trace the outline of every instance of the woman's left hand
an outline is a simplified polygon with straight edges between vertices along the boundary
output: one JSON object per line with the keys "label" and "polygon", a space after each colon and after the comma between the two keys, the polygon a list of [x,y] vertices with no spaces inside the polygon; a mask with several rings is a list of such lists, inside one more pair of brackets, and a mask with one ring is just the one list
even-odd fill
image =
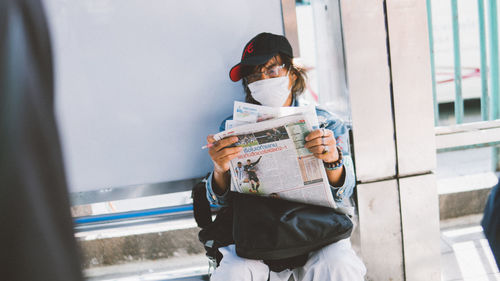
{"label": "woman's left hand", "polygon": [[336,140],[334,134],[331,130],[325,129],[319,129],[311,132],[310,134],[306,136],[305,141],[306,141],[305,146],[307,148],[313,153],[315,157],[320,159],[327,163],[336,162],[339,158],[338,152],[336,148]]}

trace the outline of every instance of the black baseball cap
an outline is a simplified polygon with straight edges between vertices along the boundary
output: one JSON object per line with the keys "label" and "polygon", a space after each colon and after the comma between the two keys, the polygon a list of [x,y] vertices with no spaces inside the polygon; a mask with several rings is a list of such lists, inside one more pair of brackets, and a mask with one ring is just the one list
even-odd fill
{"label": "black baseball cap", "polygon": [[241,65],[252,65],[254,66],[262,64],[266,62],[274,56],[280,53],[293,57],[293,53],[292,48],[288,40],[283,36],[270,33],[260,33],[249,41],[245,46],[240,63],[237,64],[231,68],[229,75],[232,81],[236,82],[247,75],[249,73],[242,73]]}

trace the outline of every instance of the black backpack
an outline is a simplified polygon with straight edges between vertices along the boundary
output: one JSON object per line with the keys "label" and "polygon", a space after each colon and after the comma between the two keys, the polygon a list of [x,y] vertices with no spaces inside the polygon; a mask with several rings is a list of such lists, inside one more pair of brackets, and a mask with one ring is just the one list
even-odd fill
{"label": "black backpack", "polygon": [[217,250],[221,247],[227,246],[234,243],[232,234],[233,220],[233,211],[231,207],[223,207],[218,209],[215,220],[212,220],[212,209],[206,195],[205,179],[197,184],[192,188],[193,207],[194,217],[198,225],[201,229],[198,235],[199,240],[204,246],[208,259],[216,266],[218,266],[222,258],[222,254]]}
{"label": "black backpack", "polygon": [[[251,195],[240,194],[231,192],[233,198],[248,197],[242,201],[238,200],[237,214],[247,216],[244,220],[253,220],[252,216],[258,213],[258,217],[264,217],[266,212],[276,213],[276,208],[290,215],[296,212],[306,212],[314,216],[309,219],[313,222],[319,217],[325,218],[325,210],[332,218],[332,225],[338,225],[328,232],[331,236],[327,239],[322,239],[319,244],[309,243],[304,249],[303,245],[293,245],[294,247],[287,246],[285,250],[288,253],[280,258],[272,257],[273,253],[281,252],[283,255],[283,249],[275,248],[281,244],[277,241],[268,241],[262,245],[269,249],[271,255],[265,254],[264,263],[268,265],[271,271],[280,272],[286,269],[291,269],[302,266],[307,262],[309,252],[327,244],[332,243],[344,238],[349,237],[352,230],[352,222],[344,215],[334,215],[331,209],[320,207]],[[239,232],[243,228],[247,227],[238,220],[234,222],[234,208],[229,201],[229,207],[223,207],[218,210],[216,218],[212,221],[212,210],[206,194],[205,179],[193,187],[192,194],[195,220],[200,228],[199,239],[204,246],[207,256],[215,267],[219,265],[222,258],[219,248],[235,243],[233,236],[233,231]],[[256,258],[264,252],[254,245],[246,249],[246,253],[242,253],[237,250],[238,255],[248,258]],[[254,207],[253,212],[244,211],[240,209],[252,210],[251,205],[246,205],[268,200],[275,201],[271,204],[265,204],[256,209]],[[240,233],[242,240],[239,245],[244,247],[252,239]],[[254,237],[255,230],[246,229],[244,232]],[[273,227],[259,225],[257,229],[273,229]],[[237,228],[233,229],[236,222]],[[278,216],[276,220],[282,220]],[[275,221],[275,225],[281,224]],[[253,257],[256,252],[257,256]]]}

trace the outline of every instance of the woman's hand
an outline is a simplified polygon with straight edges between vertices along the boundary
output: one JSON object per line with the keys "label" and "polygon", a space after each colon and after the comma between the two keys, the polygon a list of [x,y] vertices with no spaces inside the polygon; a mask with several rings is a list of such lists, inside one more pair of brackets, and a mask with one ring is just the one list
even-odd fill
{"label": "woman's hand", "polygon": [[207,141],[209,144],[213,144],[209,149],[209,154],[214,164],[214,173],[213,178],[215,182],[217,188],[213,190],[219,194],[223,194],[227,189],[229,185],[230,180],[228,171],[230,161],[236,157],[241,151],[243,147],[226,147],[237,142],[239,137],[228,137],[216,142],[212,135],[207,136]]}
{"label": "woman's hand", "polygon": [[[309,149],[313,153],[315,157],[320,159],[327,163],[331,163],[336,161],[340,158],[339,153],[336,147],[336,140],[334,135],[332,131],[327,129],[319,129],[311,132],[305,139],[306,140],[305,147]],[[326,171],[329,182],[332,186],[338,187],[342,186],[345,180],[345,170],[343,166],[339,169],[331,170]]]}
{"label": "woman's hand", "polygon": [[315,157],[320,159],[327,163],[331,163],[337,161],[339,158],[338,152],[336,148],[336,142],[334,134],[331,130],[325,129],[319,129],[311,132],[305,139],[306,140],[305,147],[309,149],[313,153]]}
{"label": "woman's hand", "polygon": [[216,142],[212,135],[207,136],[207,141],[209,144],[213,144],[209,149],[209,154],[214,164],[214,171],[220,173],[224,173],[229,170],[229,166],[230,160],[234,159],[239,153],[242,149],[242,147],[227,147],[237,142],[239,137],[228,137],[221,140],[217,141]]}

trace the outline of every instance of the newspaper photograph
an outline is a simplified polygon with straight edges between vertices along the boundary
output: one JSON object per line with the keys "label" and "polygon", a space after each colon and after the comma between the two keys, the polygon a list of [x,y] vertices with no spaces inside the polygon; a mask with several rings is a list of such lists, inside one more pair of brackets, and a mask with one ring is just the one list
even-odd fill
{"label": "newspaper photograph", "polygon": [[300,113],[256,123],[237,126],[215,135],[214,139],[219,140],[229,136],[237,136],[239,140],[235,145],[243,148],[239,155],[230,162],[231,178],[231,190],[238,192],[267,196],[306,203],[336,208],[325,171],[321,160],[316,158],[308,149],[304,147],[306,137],[312,129],[312,125],[304,113]]}

